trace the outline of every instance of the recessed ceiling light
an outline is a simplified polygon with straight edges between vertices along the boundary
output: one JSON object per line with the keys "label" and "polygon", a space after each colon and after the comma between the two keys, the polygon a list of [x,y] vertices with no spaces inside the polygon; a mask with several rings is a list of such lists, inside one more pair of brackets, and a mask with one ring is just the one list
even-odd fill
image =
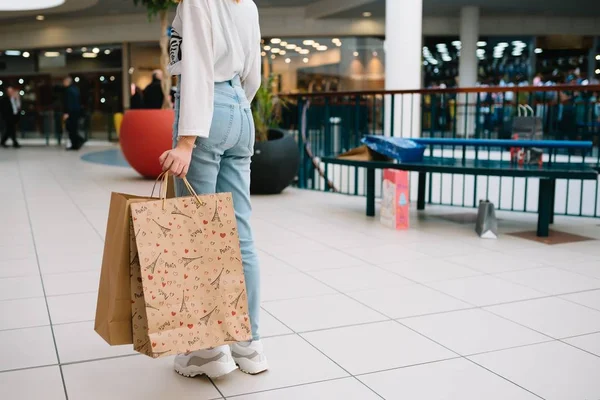
{"label": "recessed ceiling light", "polygon": [[280,50],[279,55],[283,55],[282,56],[286,54],[287,52],[284,50]]}
{"label": "recessed ceiling light", "polygon": [[115,79],[115,76],[111,76],[110,79],[110,81],[115,81],[116,77]]}
{"label": "recessed ceiling light", "polygon": [[329,48],[327,46],[323,45],[322,45],[318,47],[317,50],[321,51],[325,51]]}
{"label": "recessed ceiling light", "polygon": [[597,75],[600,75],[600,69],[596,69],[595,72]]}
{"label": "recessed ceiling light", "polygon": [[353,55],[355,56],[353,57],[358,57],[359,56],[359,52],[358,51],[354,51]]}
{"label": "recessed ceiling light", "polygon": [[600,61],[600,55],[596,55],[595,59],[598,61]]}
{"label": "recessed ceiling light", "polygon": [[534,51],[535,54],[541,54],[543,51],[544,50],[540,48],[536,48]]}
{"label": "recessed ceiling light", "polygon": [[274,44],[278,44],[281,43],[282,40],[278,38],[274,38],[269,41]]}
{"label": "recessed ceiling light", "polygon": [[41,21],[45,20],[45,16],[43,15],[37,15],[36,18],[37,21]]}
{"label": "recessed ceiling light", "polygon": [[111,54],[111,50],[110,49],[106,49],[104,52],[105,55],[109,55]]}
{"label": "recessed ceiling light", "polygon": [[363,12],[363,17],[368,18],[372,16],[372,13],[367,11],[368,12]]}
{"label": "recessed ceiling light", "polygon": [[309,58],[304,58],[303,61],[304,63],[308,63],[309,62]]}
{"label": "recessed ceiling light", "polygon": [[271,59],[275,59],[277,57],[274,55],[275,54],[271,55]]}
{"label": "recessed ceiling light", "polygon": [[100,53],[100,49],[96,47],[94,48],[93,48],[92,52],[96,54]]}
{"label": "recessed ceiling light", "polygon": [[106,81],[105,80],[105,77],[103,76],[102,76],[98,79],[102,82]]}
{"label": "recessed ceiling light", "polygon": [[135,69],[136,68],[132,67],[130,68],[129,68],[128,72],[130,75],[134,73]]}
{"label": "recessed ceiling light", "polygon": [[284,41],[280,43],[281,48],[282,47],[286,47],[288,44],[288,43]]}
{"label": "recessed ceiling light", "polygon": [[378,56],[378,52],[377,51],[373,51],[372,55],[374,56],[372,57],[377,57]]}
{"label": "recessed ceiling light", "polygon": [[21,78],[18,80],[19,84],[24,84],[24,79]]}
{"label": "recessed ceiling light", "polygon": [[336,43],[340,41],[340,39],[338,38],[333,38],[332,41],[334,43]]}
{"label": "recessed ceiling light", "polygon": [[83,52],[87,52],[88,48],[87,50],[87,47],[82,47],[81,50]]}
{"label": "recessed ceiling light", "polygon": [[272,48],[271,51],[272,53],[277,54],[281,52],[281,49],[277,48]]}
{"label": "recessed ceiling light", "polygon": [[307,49],[302,49],[299,53],[303,55],[309,54],[311,52]]}
{"label": "recessed ceiling light", "polygon": [[262,51],[261,53],[261,57],[262,55],[263,57],[267,55],[268,54],[264,51]]}
{"label": "recessed ceiling light", "polygon": [[266,51],[270,51],[271,50],[271,46],[267,45],[268,46],[264,46],[264,50]]}
{"label": "recessed ceiling light", "polygon": [[23,52],[22,56],[25,58],[29,58],[30,57],[30,53],[26,51],[27,52]]}
{"label": "recessed ceiling light", "polygon": [[77,84],[78,83],[80,82],[80,78],[79,77],[75,77],[74,80]]}
{"label": "recessed ceiling light", "polygon": [[285,63],[290,64],[291,63],[291,59],[290,58],[286,58],[285,61]]}
{"label": "recessed ceiling light", "polygon": [[21,51],[17,50],[6,50],[5,53],[5,55],[10,56],[21,56]]}
{"label": "recessed ceiling light", "polygon": [[298,47],[294,44],[289,44],[285,47],[289,50],[293,50],[297,48]]}
{"label": "recessed ceiling light", "polygon": [[84,52],[82,55],[83,58],[87,58],[91,59],[93,58],[97,58],[97,54],[92,52]]}
{"label": "recessed ceiling light", "polygon": [[304,39],[303,44],[308,46],[313,44],[315,43],[314,40],[305,40]]}
{"label": "recessed ceiling light", "polygon": [[48,58],[52,58],[59,57],[60,55],[60,53],[56,51],[48,51],[44,53],[44,56]]}
{"label": "recessed ceiling light", "polygon": [[73,49],[71,48],[67,48],[66,51],[68,53],[72,53],[73,51]]}
{"label": "recessed ceiling light", "polygon": [[101,98],[100,101],[100,102],[104,104],[106,101],[106,99],[105,98]]}
{"label": "recessed ceiling light", "polygon": [[478,47],[485,47],[487,44],[487,42],[485,41],[478,41],[477,44]]}

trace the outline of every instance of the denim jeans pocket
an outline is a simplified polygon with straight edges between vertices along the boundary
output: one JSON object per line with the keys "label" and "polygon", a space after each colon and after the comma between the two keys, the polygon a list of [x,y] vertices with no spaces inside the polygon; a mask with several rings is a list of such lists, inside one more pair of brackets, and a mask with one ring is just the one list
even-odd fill
{"label": "denim jeans pocket", "polygon": [[248,133],[249,138],[248,143],[248,149],[251,155],[255,154],[254,153],[254,150],[256,137],[255,126],[253,118],[252,110],[248,108],[244,109],[244,113],[247,120],[247,125],[249,130]]}
{"label": "denim jeans pocket", "polygon": [[208,138],[199,138],[197,145],[208,151],[222,147],[227,143],[232,131],[234,119],[235,106],[217,103],[214,108],[213,117],[210,132]]}

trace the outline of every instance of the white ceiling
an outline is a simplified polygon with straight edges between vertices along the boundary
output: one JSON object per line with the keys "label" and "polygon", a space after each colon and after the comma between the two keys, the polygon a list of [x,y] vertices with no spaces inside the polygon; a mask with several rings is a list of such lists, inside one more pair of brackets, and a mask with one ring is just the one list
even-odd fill
{"label": "white ceiling", "polygon": [[[568,16],[579,17],[600,16],[600,1],[596,0],[424,0],[424,16],[458,16],[461,8],[467,5],[479,5],[483,16],[526,16],[530,15],[543,16]],[[66,4],[53,10],[42,11],[48,19],[55,18],[89,17],[112,15],[135,14],[146,13],[143,8],[134,6],[133,0],[66,0]],[[373,18],[385,18],[385,0],[338,0],[342,6],[348,7],[344,11],[326,14],[323,18],[363,18],[362,13],[366,11],[372,12]],[[261,9],[273,7],[298,7],[307,6],[313,3],[323,2],[323,9],[336,9],[330,5],[336,0],[254,0]],[[12,22],[22,22],[32,18],[40,12],[16,13],[0,12],[0,19]],[[353,8],[351,3],[364,4]],[[392,0],[411,2],[412,0]]]}

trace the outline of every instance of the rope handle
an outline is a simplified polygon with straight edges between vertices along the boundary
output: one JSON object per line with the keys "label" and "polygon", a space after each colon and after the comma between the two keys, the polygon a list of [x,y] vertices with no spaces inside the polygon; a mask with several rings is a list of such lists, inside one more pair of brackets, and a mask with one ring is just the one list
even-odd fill
{"label": "rope handle", "polygon": [[[162,180],[160,192],[159,199],[161,199],[163,203],[163,209],[165,208],[165,204],[167,193],[169,177],[168,170],[160,174],[155,181],[152,191],[151,196],[153,198],[157,183]],[[182,180],[188,191],[196,200],[200,204],[205,204],[200,198],[189,182],[185,176]]]}

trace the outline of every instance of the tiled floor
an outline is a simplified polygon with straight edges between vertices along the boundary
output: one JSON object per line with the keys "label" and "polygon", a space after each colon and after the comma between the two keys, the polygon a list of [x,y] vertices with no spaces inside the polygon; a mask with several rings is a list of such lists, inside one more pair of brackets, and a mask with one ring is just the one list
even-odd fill
{"label": "tiled floor", "polygon": [[[501,236],[495,241],[480,240],[474,233],[472,226],[434,217],[466,211],[432,206],[424,214],[412,213],[412,229],[394,233],[364,215],[364,199],[288,189],[282,196],[254,198],[254,225],[263,270],[263,334],[272,369],[256,378],[238,373],[216,381],[182,378],[171,371],[171,359],[154,360],[135,354],[129,346],[110,348],[93,331],[96,295],[110,191],[119,191],[147,195],[153,183],[139,179],[130,169],[82,162],[78,155],[43,147],[0,152],[0,330],[0,398],[10,400],[135,400],[196,399],[295,400],[318,399],[368,400],[377,399],[443,400],[600,400],[600,240],[549,246],[506,234],[535,228],[535,216],[499,212]],[[599,220],[557,218],[555,229],[600,238]]]}

